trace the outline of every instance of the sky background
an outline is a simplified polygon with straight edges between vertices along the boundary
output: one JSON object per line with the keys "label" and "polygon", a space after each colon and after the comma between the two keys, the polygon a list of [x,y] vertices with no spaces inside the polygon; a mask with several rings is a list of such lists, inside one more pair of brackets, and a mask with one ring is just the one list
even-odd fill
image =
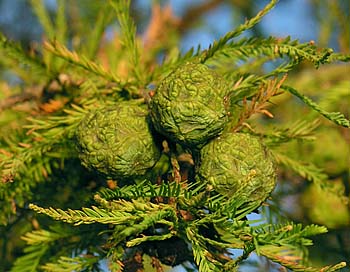
{"label": "sky background", "polygon": [[[317,24],[310,14],[312,8],[308,0],[281,0],[278,4],[270,13],[266,15],[260,23],[260,26],[265,34],[280,37],[284,37],[289,35],[294,39],[298,39],[303,42],[311,40],[317,40],[317,32],[318,34]],[[224,3],[209,13],[205,18],[205,24],[209,27],[202,30],[195,29],[186,34],[182,45],[184,50],[189,50],[192,46],[196,47],[199,42],[203,48],[208,47],[212,41],[218,38],[234,28],[236,26],[232,18],[232,11]],[[175,14],[181,16],[186,9],[186,7],[190,1],[182,0],[175,0],[170,1],[174,9]],[[259,1],[256,1],[255,8],[257,12],[264,7],[267,1]],[[197,0],[196,2],[203,2]]]}
{"label": "sky background", "polygon": [[[302,42],[312,40],[317,40],[318,26],[313,16],[310,16],[312,7],[309,0],[280,0],[277,6],[261,21],[260,26],[265,34],[283,37],[289,35],[294,39],[298,39]],[[232,18],[232,11],[226,4],[222,4],[204,17],[206,28],[195,28],[187,33],[184,37],[182,44],[182,49],[187,50],[193,46],[200,44],[203,48],[208,47],[210,43],[235,27],[236,25]],[[40,39],[41,34],[41,30],[37,27],[35,17],[28,13],[23,7],[27,0],[0,0],[0,26],[1,30],[16,39],[24,35],[30,35],[36,39]],[[203,0],[170,0],[169,2],[173,9],[175,15],[181,17],[189,6],[204,2]],[[141,12],[146,15],[150,13],[150,0],[135,0],[136,5]],[[256,12],[262,8],[269,1],[259,0],[254,2]],[[56,5],[54,0],[45,0],[48,8],[54,9]]]}

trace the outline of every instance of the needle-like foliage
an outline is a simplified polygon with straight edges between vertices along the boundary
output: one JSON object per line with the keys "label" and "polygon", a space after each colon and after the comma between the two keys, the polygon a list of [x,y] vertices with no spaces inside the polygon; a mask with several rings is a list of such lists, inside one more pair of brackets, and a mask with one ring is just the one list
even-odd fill
{"label": "needle-like foliage", "polygon": [[[192,49],[182,54],[169,37],[165,37],[163,32],[176,33],[172,39],[180,39],[180,23],[170,13],[154,14],[151,20],[165,26],[165,30],[153,33],[154,40],[148,41],[146,46],[133,15],[130,1],[107,1],[99,6],[93,28],[82,18],[77,17],[81,22],[70,29],[67,16],[71,2],[62,0],[57,2],[56,14],[52,17],[41,0],[32,0],[31,5],[40,22],[45,33],[42,44],[29,52],[0,33],[0,69],[6,68],[22,80],[23,91],[7,82],[6,75],[0,77],[0,131],[0,246],[12,252],[16,246],[22,250],[15,258],[0,252],[0,259],[6,259],[6,269],[14,272],[33,271],[103,271],[102,263],[107,262],[110,271],[146,271],[148,259],[155,271],[164,271],[162,267],[181,265],[189,271],[236,271],[249,263],[252,253],[293,271],[336,271],[346,266],[345,262],[320,268],[308,262],[307,247],[314,244],[310,237],[328,233],[325,226],[314,224],[307,225],[278,218],[268,218],[269,213],[259,215],[259,219],[250,219],[262,212],[262,205],[273,207],[289,178],[295,186],[294,180],[311,182],[324,189],[331,177],[321,163],[300,157],[293,144],[317,142],[316,131],[323,126],[337,126],[338,130],[346,134],[350,125],[344,102],[348,96],[349,83],[343,80],[330,87],[331,94],[308,94],[308,90],[300,88],[294,75],[304,66],[319,69],[325,64],[350,61],[349,55],[334,52],[329,48],[319,48],[313,42],[304,43],[288,38],[240,37],[243,32],[251,30],[278,2],[273,0],[255,16],[215,41],[206,49]],[[276,191],[269,200],[249,201],[217,192],[211,183],[196,176],[200,163],[199,150],[172,140],[153,130],[165,124],[149,125],[161,154],[160,158],[145,176],[127,180],[121,178],[109,179],[97,172],[86,169],[80,164],[76,133],[78,127],[83,138],[82,119],[98,108],[112,108],[121,101],[148,105],[154,94],[153,88],[179,67],[190,62],[207,66],[228,83],[221,102],[228,121],[223,133],[244,133],[254,135],[265,149],[260,152],[269,155],[277,166],[278,176]],[[293,102],[297,113],[288,113],[285,106]],[[93,145],[104,140],[92,133]],[[117,27],[110,38],[106,33],[113,27]],[[264,161],[259,161],[260,168],[264,170]],[[98,162],[104,158],[93,156]],[[273,68],[265,70],[266,63]],[[333,76],[342,75],[338,70]],[[176,126],[180,126],[178,120],[174,120]]]}

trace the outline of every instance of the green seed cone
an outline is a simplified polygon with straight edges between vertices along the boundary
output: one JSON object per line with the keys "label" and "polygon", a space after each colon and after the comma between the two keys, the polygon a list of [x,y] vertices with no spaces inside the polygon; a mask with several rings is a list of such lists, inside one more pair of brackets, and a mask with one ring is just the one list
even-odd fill
{"label": "green seed cone", "polygon": [[212,70],[202,64],[189,63],[178,68],[161,82],[157,89],[155,94],[150,103],[151,115],[152,120],[157,131],[166,136],[174,141],[189,147],[199,147],[207,143],[209,139],[215,137],[221,133],[228,122],[228,114],[226,110],[225,100],[225,96],[229,89],[226,81]]}
{"label": "green seed cone", "polygon": [[95,170],[109,178],[120,180],[134,178],[145,175],[148,170],[153,166],[160,157],[160,153],[152,136],[147,118],[148,110],[129,101],[127,102],[122,102],[112,107],[99,109],[91,112],[81,121],[76,133],[77,145],[79,149],[79,156],[83,165],[88,169]]}
{"label": "green seed cone", "polygon": [[200,178],[210,183],[216,191],[229,197],[234,197],[242,199],[246,202],[262,202],[267,198],[274,188],[276,180],[276,172],[272,161],[267,151],[257,138],[248,134],[240,133],[227,133],[213,140],[201,149],[201,163],[198,170],[198,174]]}

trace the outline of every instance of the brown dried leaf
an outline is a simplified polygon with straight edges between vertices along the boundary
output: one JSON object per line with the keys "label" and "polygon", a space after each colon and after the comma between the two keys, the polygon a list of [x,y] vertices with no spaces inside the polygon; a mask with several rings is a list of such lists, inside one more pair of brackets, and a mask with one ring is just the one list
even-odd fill
{"label": "brown dried leaf", "polygon": [[39,106],[41,110],[42,110],[46,113],[52,113],[57,111],[64,107],[68,100],[67,98],[63,98],[59,99],[55,99],[48,100],[50,101]]}
{"label": "brown dried leaf", "polygon": [[242,127],[246,120],[250,118],[253,114],[260,113],[265,115],[273,119],[273,114],[265,108],[268,104],[269,100],[274,96],[278,95],[280,88],[288,76],[286,75],[279,80],[278,79],[270,80],[260,86],[260,88],[256,95],[252,97],[249,102],[245,97],[242,102],[242,106],[243,110],[236,125],[233,127],[232,131],[237,132]]}

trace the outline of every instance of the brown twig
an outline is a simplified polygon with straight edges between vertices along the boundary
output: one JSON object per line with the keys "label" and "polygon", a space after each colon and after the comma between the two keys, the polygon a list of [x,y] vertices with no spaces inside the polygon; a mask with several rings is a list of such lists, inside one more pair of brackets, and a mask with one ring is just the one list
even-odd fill
{"label": "brown twig", "polygon": [[273,119],[273,114],[265,108],[271,97],[277,95],[280,88],[288,76],[286,74],[282,79],[278,80],[276,79],[267,81],[267,83],[263,83],[260,88],[256,95],[252,97],[250,101],[245,98],[243,99],[242,104],[243,109],[236,125],[232,129],[233,132],[237,132],[245,123],[245,121],[251,117],[254,114],[258,113],[263,114]]}

